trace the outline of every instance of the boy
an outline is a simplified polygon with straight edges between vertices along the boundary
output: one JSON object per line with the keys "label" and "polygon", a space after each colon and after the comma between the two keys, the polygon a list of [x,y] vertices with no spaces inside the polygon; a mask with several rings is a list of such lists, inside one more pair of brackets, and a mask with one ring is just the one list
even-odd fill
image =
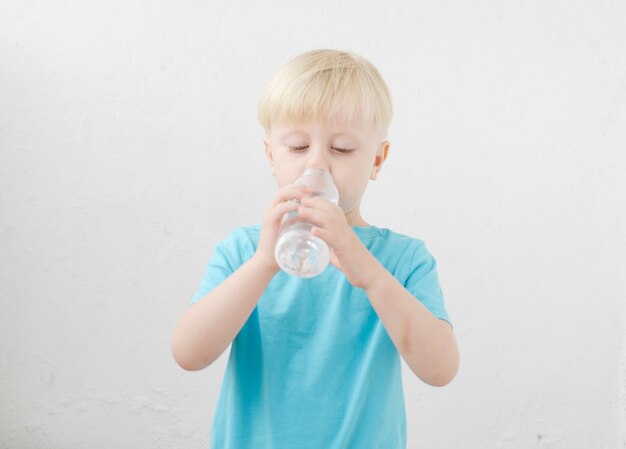
{"label": "boy", "polygon": [[[186,370],[200,370],[211,364],[233,342],[212,428],[212,448],[249,448],[322,449],[357,448],[404,449],[406,445],[406,423],[399,354],[418,377],[430,385],[442,386],[450,383],[458,368],[458,351],[439,284],[435,261],[422,241],[368,224],[360,214],[360,203],[369,180],[375,180],[388,154],[387,130],[393,113],[388,88],[375,67],[365,59],[349,52],[318,50],[301,54],[285,66],[269,83],[259,104],[259,118],[266,132],[264,147],[279,188],[260,225],[237,228],[217,245],[192,304],[176,325],[172,347],[175,360]],[[294,210],[314,225],[313,232],[331,247],[331,265],[317,277],[303,279],[281,272],[274,258],[274,248],[283,214]],[[311,193],[307,188],[294,184],[301,173],[309,166],[329,170],[340,194],[339,206]]]}

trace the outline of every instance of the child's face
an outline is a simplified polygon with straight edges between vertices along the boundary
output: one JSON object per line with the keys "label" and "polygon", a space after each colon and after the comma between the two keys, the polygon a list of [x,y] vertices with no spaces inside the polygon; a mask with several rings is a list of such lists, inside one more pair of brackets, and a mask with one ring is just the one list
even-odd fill
{"label": "child's face", "polygon": [[273,125],[264,140],[266,154],[272,165],[274,174],[279,188],[285,185],[295,183],[306,168],[322,168],[329,171],[339,192],[340,198],[339,205],[347,216],[349,224],[364,225],[358,209],[369,180],[375,179],[388,153],[389,142],[383,139],[382,133],[377,129],[361,121],[335,121]]}

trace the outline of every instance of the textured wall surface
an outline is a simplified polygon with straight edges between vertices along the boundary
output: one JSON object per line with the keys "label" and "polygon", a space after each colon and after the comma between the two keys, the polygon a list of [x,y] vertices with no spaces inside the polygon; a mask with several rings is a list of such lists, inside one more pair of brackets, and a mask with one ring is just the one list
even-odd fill
{"label": "textured wall surface", "polygon": [[390,86],[395,104],[390,156],[378,180],[370,184],[362,205],[363,216],[371,223],[424,239],[438,261],[440,277],[461,350],[461,368],[455,381],[444,389],[425,386],[404,366],[409,448],[556,449],[613,449],[626,447],[626,280],[626,7],[622,1],[490,2],[400,2],[174,1],[3,1],[0,18],[0,448],[206,448],[227,354],[202,372],[186,373],[174,363],[169,349],[173,327],[195,291],[215,244],[235,226],[258,223],[276,188],[261,146],[262,131],[255,118],[260,90],[278,67],[299,52],[320,47],[347,49],[362,54],[377,65]]}

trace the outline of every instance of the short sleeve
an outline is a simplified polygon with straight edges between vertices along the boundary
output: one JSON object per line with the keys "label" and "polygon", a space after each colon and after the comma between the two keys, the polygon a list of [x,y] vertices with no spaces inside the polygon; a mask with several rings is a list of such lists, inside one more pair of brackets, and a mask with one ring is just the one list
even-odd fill
{"label": "short sleeve", "polygon": [[212,255],[205,269],[203,277],[199,286],[196,292],[191,299],[191,304],[195,303],[205,296],[233,273],[248,259],[254,254],[254,248],[250,239],[243,229],[237,228],[230,233],[227,237],[218,242]]}
{"label": "short sleeve", "polygon": [[439,318],[447,321],[452,324],[445,308],[443,293],[439,281],[437,270],[437,262],[427,249],[423,241],[418,241],[418,244],[414,252],[410,263],[409,274],[405,284],[405,288],[424,304],[432,314]]}

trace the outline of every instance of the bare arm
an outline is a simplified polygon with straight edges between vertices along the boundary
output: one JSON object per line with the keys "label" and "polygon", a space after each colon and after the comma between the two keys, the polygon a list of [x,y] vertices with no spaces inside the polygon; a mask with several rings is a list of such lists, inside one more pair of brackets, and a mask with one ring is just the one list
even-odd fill
{"label": "bare arm", "polygon": [[458,370],[459,362],[459,355],[455,337],[452,328],[447,322],[436,317],[419,301],[390,273],[377,260],[372,257],[372,266],[377,274],[372,277],[372,281],[364,288],[368,297],[394,344],[413,372],[423,381],[434,386],[443,386],[449,383],[455,376]]}
{"label": "bare arm", "polygon": [[177,363],[186,370],[200,370],[208,366],[220,356],[237,335],[251,314],[274,275],[280,270],[274,257],[274,250],[282,218],[285,213],[297,210],[299,203],[289,200],[298,199],[311,193],[310,189],[300,185],[290,184],[279,189],[265,214],[257,248],[255,254],[197,303],[188,308],[176,324],[172,342],[172,353]]}
{"label": "bare arm", "polygon": [[175,359],[180,366],[187,370],[200,370],[208,366],[220,356],[234,339],[251,314],[267,286],[278,270],[266,266],[257,257],[253,256],[206,296],[189,308],[178,321],[175,328],[172,344],[172,351]]}

